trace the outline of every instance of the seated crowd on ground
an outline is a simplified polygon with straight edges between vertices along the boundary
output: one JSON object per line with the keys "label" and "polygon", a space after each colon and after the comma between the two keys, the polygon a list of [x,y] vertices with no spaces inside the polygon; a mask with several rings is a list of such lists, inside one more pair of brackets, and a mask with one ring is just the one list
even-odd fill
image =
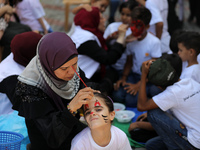
{"label": "seated crowd on ground", "polygon": [[[17,111],[19,116],[24,117],[30,143],[25,147],[29,150],[48,149],[96,150],[100,149],[111,150],[130,150],[136,148],[130,143],[130,139],[149,150],[168,149],[200,149],[200,122],[198,114],[200,113],[200,74],[200,33],[193,31],[186,31],[181,28],[169,33],[168,24],[168,5],[167,0],[130,0],[121,2],[119,6],[120,21],[111,23],[106,26],[107,21],[103,15],[111,0],[91,0],[91,4],[83,4],[73,9],[74,17],[71,29],[69,33],[53,31],[50,24],[44,18],[45,12],[39,0],[9,0],[2,1],[0,3],[0,111],[0,117],[6,114],[12,114],[13,111]],[[114,103],[124,104],[126,108],[142,112],[135,121],[129,122],[125,132],[114,125],[115,119]]]}

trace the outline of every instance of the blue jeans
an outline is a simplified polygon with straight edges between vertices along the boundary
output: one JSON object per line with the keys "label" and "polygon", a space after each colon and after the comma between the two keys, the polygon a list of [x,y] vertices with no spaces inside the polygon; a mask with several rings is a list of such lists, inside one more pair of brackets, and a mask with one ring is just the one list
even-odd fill
{"label": "blue jeans", "polygon": [[145,145],[147,150],[156,150],[161,148],[162,149],[176,150],[178,149],[187,150],[191,150],[196,149],[188,142],[187,137],[187,130],[186,128],[180,121],[170,114],[161,110],[162,109],[156,108],[158,109],[155,109],[148,111],[148,120],[154,128],[159,136],[147,141],[146,145]]}
{"label": "blue jeans", "polygon": [[[137,107],[138,92],[136,95],[132,95],[126,92],[127,91],[123,89],[125,88],[121,86],[118,91],[113,91],[112,96],[112,97],[115,102],[123,103],[127,106],[125,107],[135,107],[133,108]],[[162,91],[157,87],[155,85],[148,83],[147,83],[146,87],[147,95],[150,97],[154,96],[155,95],[156,95]],[[134,84],[138,82],[139,80],[140,82],[141,76],[139,74],[133,73],[131,72],[127,78],[127,83],[132,83]]]}

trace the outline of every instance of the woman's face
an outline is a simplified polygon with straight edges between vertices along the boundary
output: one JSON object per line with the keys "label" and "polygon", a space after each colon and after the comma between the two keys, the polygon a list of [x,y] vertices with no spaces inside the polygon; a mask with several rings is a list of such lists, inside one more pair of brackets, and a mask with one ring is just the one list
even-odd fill
{"label": "woman's face", "polygon": [[109,1],[107,0],[99,0],[95,2],[92,2],[92,6],[94,7],[98,7],[101,13],[105,12],[105,11],[109,4]]}
{"label": "woman's face", "polygon": [[106,27],[105,24],[106,19],[105,19],[101,13],[100,14],[100,23],[99,21],[98,29],[102,32],[104,32]]}
{"label": "woman's face", "polygon": [[121,15],[121,21],[125,24],[130,24],[131,22],[131,10],[128,8],[122,8]]}
{"label": "woman's face", "polygon": [[89,102],[88,104],[84,105],[84,109],[85,113],[84,112],[85,119],[87,123],[90,128],[90,129],[94,129],[107,126],[111,124],[111,120],[113,120],[115,115],[115,112],[109,112],[109,110],[107,106],[103,100],[101,99],[103,98],[96,97],[94,96]]}
{"label": "woman's face", "polygon": [[76,57],[70,60],[54,71],[54,74],[60,79],[65,80],[63,81],[68,81],[72,79],[74,75],[75,71],[74,72],[73,67],[76,71],[77,65],[78,57]]}

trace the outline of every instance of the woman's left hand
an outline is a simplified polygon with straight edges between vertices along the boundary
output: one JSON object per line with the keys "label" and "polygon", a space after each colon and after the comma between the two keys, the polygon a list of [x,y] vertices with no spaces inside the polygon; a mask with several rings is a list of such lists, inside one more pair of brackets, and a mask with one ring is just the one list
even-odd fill
{"label": "woman's left hand", "polygon": [[74,112],[80,108],[81,108],[83,104],[87,104],[89,102],[87,101],[92,99],[94,95],[93,93],[96,92],[100,92],[95,90],[94,90],[89,87],[87,87],[85,88],[80,90],[77,94],[72,100],[69,104],[69,109],[73,111]]}

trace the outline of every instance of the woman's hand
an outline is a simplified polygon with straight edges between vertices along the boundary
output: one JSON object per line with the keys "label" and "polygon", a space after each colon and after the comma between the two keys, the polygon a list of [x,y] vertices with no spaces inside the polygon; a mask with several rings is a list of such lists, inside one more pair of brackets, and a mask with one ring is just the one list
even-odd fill
{"label": "woman's hand", "polygon": [[127,28],[128,30],[129,25],[125,24],[121,24],[118,28],[118,32],[120,36],[121,33],[122,35],[126,34]]}
{"label": "woman's hand", "polygon": [[129,26],[130,25],[125,24],[121,24],[118,28],[118,37],[116,41],[121,44],[124,44],[125,42],[125,38],[126,32]]}
{"label": "woman's hand", "polygon": [[83,104],[87,104],[89,100],[91,100],[94,95],[93,93],[96,92],[100,92],[95,90],[94,90],[89,87],[87,87],[85,88],[80,90],[77,94],[72,100],[69,104],[70,111],[71,110],[74,112],[80,108],[81,108]]}
{"label": "woman's hand", "polygon": [[5,5],[6,9],[6,13],[10,14],[11,16],[13,12],[13,8],[9,5],[7,5],[9,4]]}
{"label": "woman's hand", "polygon": [[131,34],[128,36],[127,35],[125,42],[127,43],[135,41],[141,38],[141,35],[140,35],[136,37]]}

